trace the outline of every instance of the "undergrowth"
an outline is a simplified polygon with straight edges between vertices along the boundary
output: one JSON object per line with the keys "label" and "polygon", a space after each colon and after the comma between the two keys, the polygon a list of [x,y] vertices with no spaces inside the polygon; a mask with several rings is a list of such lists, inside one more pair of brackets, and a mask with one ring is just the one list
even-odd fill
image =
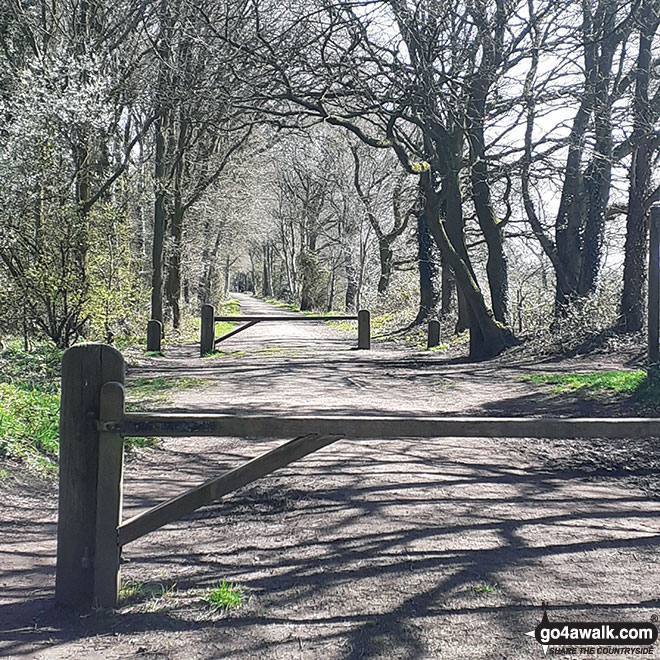
{"label": "undergrowth", "polygon": [[58,449],[59,398],[59,374],[62,351],[50,345],[39,345],[32,351],[23,351],[19,339],[9,340],[7,349],[0,354],[0,458],[8,458],[25,464],[29,469],[45,474],[55,474]]}
{"label": "undergrowth", "polygon": [[[29,351],[22,350],[20,339],[9,339],[7,348],[0,355],[0,460],[7,459],[43,476],[54,476],[57,472],[59,445],[60,368],[63,351],[48,344],[41,344]],[[147,408],[167,401],[170,394],[175,390],[200,387],[206,381],[196,378],[160,378],[139,378],[128,382],[126,386],[129,409]],[[125,448],[129,451],[137,447],[150,447],[158,443],[155,438],[126,438]],[[7,481],[10,476],[4,466],[0,474],[0,483]]]}

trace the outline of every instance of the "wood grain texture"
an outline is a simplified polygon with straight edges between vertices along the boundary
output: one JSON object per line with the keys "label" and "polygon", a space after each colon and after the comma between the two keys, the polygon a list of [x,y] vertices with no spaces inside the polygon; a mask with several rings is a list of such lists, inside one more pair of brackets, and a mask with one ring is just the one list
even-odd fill
{"label": "wood grain texture", "polygon": [[[96,548],[94,562],[94,603],[102,608],[113,608],[117,606],[120,586],[120,548],[117,529],[121,521],[123,483],[123,437],[117,433],[101,433],[99,441],[99,460],[97,497]],[[103,385],[101,392],[100,420],[108,420],[123,416],[125,398],[124,385],[118,382],[110,382]]]}
{"label": "wood grain texture", "polygon": [[538,418],[462,417],[344,416],[297,416],[241,415],[182,413],[162,414],[127,413],[124,418],[108,425],[108,430],[118,430],[125,436],[155,436],[172,437],[205,436],[286,438],[314,433],[340,435],[347,438],[409,438],[478,437],[557,438],[601,438],[660,437],[660,418]]}
{"label": "wood grain texture", "polygon": [[101,344],[81,344],[68,349],[63,356],[60,418],[59,482],[56,584],[56,599],[59,604],[87,611],[93,603],[97,502],[97,483],[99,452],[99,434],[96,422],[100,415],[100,391],[104,383],[111,381],[124,382],[125,367],[123,358],[119,352],[110,346]]}

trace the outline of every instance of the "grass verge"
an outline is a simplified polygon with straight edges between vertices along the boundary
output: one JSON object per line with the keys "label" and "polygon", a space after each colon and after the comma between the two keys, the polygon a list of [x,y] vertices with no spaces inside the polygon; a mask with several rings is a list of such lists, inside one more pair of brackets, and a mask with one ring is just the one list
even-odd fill
{"label": "grass verge", "polygon": [[59,408],[59,374],[62,351],[50,345],[40,345],[31,351],[24,351],[18,338],[8,341],[8,348],[0,354],[0,458],[8,458],[26,465],[31,470],[46,475],[54,475],[57,470]]}
{"label": "grass verge", "polygon": [[645,371],[641,370],[629,371],[621,370],[617,371],[582,373],[533,374],[525,377],[525,379],[538,384],[553,385],[552,391],[559,394],[574,394],[585,397],[597,397],[603,395],[632,398],[636,402],[644,405],[656,407],[660,405],[660,385],[648,380]]}
{"label": "grass verge", "polygon": [[[32,472],[45,476],[56,476],[59,445],[60,368],[62,351],[46,344],[38,346],[27,352],[22,349],[19,340],[9,340],[7,349],[0,354],[0,460],[5,459],[20,464]],[[127,407],[134,410],[152,407],[156,404],[165,404],[173,391],[184,389],[197,388],[206,383],[203,379],[183,377],[179,378],[137,378],[127,383]],[[157,444],[157,438],[126,438],[127,451],[137,447],[150,447]],[[0,483],[8,481],[10,477],[8,466],[3,466],[0,476]]]}

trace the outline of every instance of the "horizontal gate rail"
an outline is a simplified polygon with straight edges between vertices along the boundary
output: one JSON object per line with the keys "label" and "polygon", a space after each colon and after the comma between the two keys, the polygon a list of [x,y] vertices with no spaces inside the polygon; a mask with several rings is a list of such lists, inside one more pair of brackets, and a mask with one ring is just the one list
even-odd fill
{"label": "horizontal gate rail", "polygon": [[239,322],[243,321],[266,322],[289,322],[312,321],[322,322],[344,320],[358,321],[358,315],[342,316],[293,316],[215,316],[214,319],[217,322]]}
{"label": "horizontal gate rail", "polygon": [[409,418],[393,416],[370,417],[350,416],[272,416],[184,413],[149,414],[132,412],[125,414],[122,420],[99,423],[99,430],[118,433],[125,437],[136,436],[180,437],[216,436],[288,438],[313,433],[339,435],[348,438],[401,438],[490,437],[535,438],[591,438],[660,437],[660,418],[515,418],[493,417],[419,417]]}
{"label": "horizontal gate rail", "polygon": [[234,491],[280,468],[341,439],[339,435],[320,436],[316,434],[311,434],[290,441],[241,465],[180,495],[124,522],[117,528],[120,547],[164,525],[179,519],[204,505],[209,504]]}

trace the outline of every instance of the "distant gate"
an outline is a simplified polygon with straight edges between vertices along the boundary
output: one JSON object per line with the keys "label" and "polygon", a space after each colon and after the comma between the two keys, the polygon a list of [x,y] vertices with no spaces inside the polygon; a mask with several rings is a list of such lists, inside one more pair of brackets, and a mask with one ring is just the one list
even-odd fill
{"label": "distant gate", "polygon": [[[358,321],[358,349],[370,350],[370,312],[366,310],[360,310],[357,315],[319,316],[294,315],[280,316],[216,316],[213,305],[203,305],[201,312],[200,337],[200,353],[202,357],[212,352],[219,343],[261,322],[308,322],[313,321],[317,322],[347,320]],[[215,336],[215,323],[220,321],[233,322],[242,322],[245,324],[217,338]]]}

